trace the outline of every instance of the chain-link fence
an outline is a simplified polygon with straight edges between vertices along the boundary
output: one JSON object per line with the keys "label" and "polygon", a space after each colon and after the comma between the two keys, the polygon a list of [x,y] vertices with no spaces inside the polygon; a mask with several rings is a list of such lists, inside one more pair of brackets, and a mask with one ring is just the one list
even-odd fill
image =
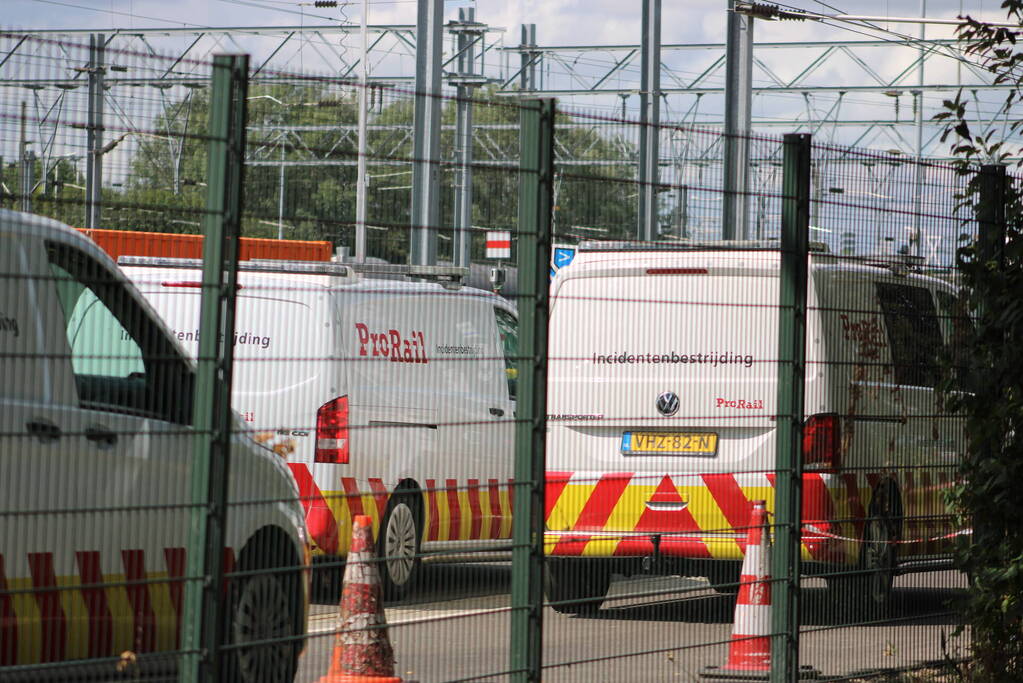
{"label": "chain-link fence", "polygon": [[[152,129],[132,129],[112,138],[102,113],[106,89],[94,77],[115,67],[102,61],[96,39],[89,46],[53,45],[55,59],[87,59],[88,104],[69,99],[67,110],[28,120],[27,107],[14,105],[4,131],[20,130],[20,192],[4,191],[21,212],[2,210],[3,379],[2,476],[4,484],[0,562],[1,654],[4,680],[135,679],[143,676],[243,680],[283,680],[293,673],[304,642],[307,602],[307,531],[292,475],[281,457],[252,439],[230,409],[231,345],[217,342],[232,335],[232,314],[223,301],[221,256],[237,218],[236,203],[240,174],[238,100],[243,97],[248,70],[229,58],[208,66],[216,95],[202,139],[212,161],[200,176],[210,189],[204,207],[167,211],[166,217],[188,215],[207,222],[206,259],[215,266],[202,278],[180,284],[194,292],[207,291],[204,323],[197,316],[187,328],[169,329],[99,246],[62,222],[31,213],[46,211],[65,221],[96,223],[103,208],[146,215],[172,208],[139,198],[134,155],[121,155],[122,165],[101,163],[129,135],[153,134]],[[28,121],[53,130],[49,157],[31,154]],[[199,334],[205,332],[194,363],[179,341]],[[80,170],[71,160],[83,148],[87,189],[81,195]],[[153,122],[161,115],[156,100],[135,110]],[[159,59],[117,55],[149,69],[159,69]],[[185,243],[166,239],[164,256],[180,255]],[[129,249],[133,239],[105,243]]]}
{"label": "chain-link fence", "polygon": [[[639,183],[640,124],[466,88],[450,98],[320,76],[262,72],[258,84],[239,57],[189,65],[186,81],[174,59],[105,50],[98,35],[87,45],[53,41],[50,64],[23,62],[19,80],[0,91],[3,199],[3,230],[0,383],[4,385],[0,585],[0,666],[15,680],[180,676],[183,680],[314,681],[389,641],[397,676],[410,680],[712,680],[739,674],[783,680],[815,674],[850,681],[966,655],[953,600],[966,585],[949,552],[969,531],[953,526],[944,500],[965,445],[960,420],[945,408],[944,394],[968,369],[954,254],[962,234],[975,235],[975,221],[956,203],[970,177],[953,168],[855,149],[813,146],[807,136],[741,138],[750,166],[738,186],[725,171],[724,141],[718,130],[656,127],[661,157],[656,182]],[[344,579],[358,525],[370,528],[387,629],[349,595],[366,577]],[[416,129],[416,109],[436,106],[440,130]],[[38,37],[2,35],[5,58],[18,62],[18,42]],[[643,196],[653,198],[653,226],[640,226]],[[364,620],[338,628],[339,604]],[[30,214],[85,229],[91,240]]]}

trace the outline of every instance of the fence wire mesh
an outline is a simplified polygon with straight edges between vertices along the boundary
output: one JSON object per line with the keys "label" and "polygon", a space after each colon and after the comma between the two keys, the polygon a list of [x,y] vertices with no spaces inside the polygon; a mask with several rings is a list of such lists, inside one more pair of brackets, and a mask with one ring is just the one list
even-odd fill
{"label": "fence wire mesh", "polygon": [[[523,103],[479,87],[418,101],[412,90],[316,75],[264,71],[248,88],[238,283],[235,291],[230,454],[222,587],[212,602],[222,620],[212,660],[227,681],[316,681],[364,647],[380,647],[381,624],[345,625],[347,570],[371,565],[379,576],[394,673],[406,680],[713,680],[736,670],[770,673],[772,640],[786,640],[798,664],[833,680],[859,680],[967,654],[952,601],[966,585],[948,553],[966,530],[954,527],[943,498],[964,447],[960,420],[945,411],[939,382],[968,362],[956,336],[968,320],[959,303],[954,250],[977,224],[957,202],[971,176],[951,167],[858,149],[814,145],[805,174],[809,277],[805,311],[780,305],[790,273],[781,253],[787,190],[783,139],[750,135],[745,189],[727,185],[723,136],[716,129],[657,127],[660,155],[657,182],[639,183],[640,123],[581,111],[557,111],[552,178],[521,171]],[[0,671],[5,680],[119,679],[145,673],[173,680],[191,652],[182,648],[187,587],[216,580],[185,557],[195,518],[216,500],[194,497],[195,440],[217,438],[193,429],[193,366],[203,329],[202,230],[208,210],[212,65],[61,40],[47,41],[23,58],[18,46],[39,36],[0,35],[11,78],[0,91],[4,250],[0,250],[0,383],[3,387],[0,535]],[[510,594],[533,580],[539,557],[511,565],[517,524],[543,525],[544,595],[520,623]],[[779,386],[802,381],[780,342],[781,320],[801,315],[807,327],[803,413],[793,419]],[[550,319],[537,313],[548,292],[520,287],[518,247],[526,238],[551,240]],[[516,429],[524,423],[546,427],[544,482],[515,476]],[[414,110],[425,102],[440,105],[434,158],[416,156]],[[549,191],[549,225],[522,220],[523,182]],[[523,409],[522,367],[547,373],[546,410]],[[533,671],[513,671],[513,652],[542,621],[542,651]],[[793,526],[801,565],[779,576],[769,555]],[[433,223],[415,211],[417,166],[432,180]],[[357,519],[372,528],[371,559],[348,558]],[[542,520],[511,518],[517,498],[543,492]],[[639,196],[654,195],[654,241],[641,242]],[[782,510],[774,492],[785,477],[801,486],[800,509]],[[525,321],[550,335],[546,356],[520,346]],[[434,269],[415,269],[415,239],[432,244]],[[734,202],[743,228],[726,243],[725,202]],[[782,419],[798,424],[795,448],[776,438]],[[360,97],[368,109],[364,147],[359,140]],[[82,229],[89,240],[29,213]]]}

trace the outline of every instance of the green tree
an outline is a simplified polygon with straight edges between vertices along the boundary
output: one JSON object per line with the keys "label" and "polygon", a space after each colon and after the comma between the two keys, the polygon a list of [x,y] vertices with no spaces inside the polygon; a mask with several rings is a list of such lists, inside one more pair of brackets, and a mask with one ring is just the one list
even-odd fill
{"label": "green tree", "polygon": [[[991,254],[973,236],[963,242],[956,255],[964,289],[962,318],[971,317],[974,324],[960,324],[961,344],[970,350],[970,393],[960,392],[953,376],[946,383],[952,408],[965,414],[968,445],[958,482],[949,499],[964,526],[973,529],[972,538],[960,546],[956,559],[971,579],[962,610],[972,636],[972,660],[960,670],[967,680],[988,681],[1023,680],[1023,534],[1020,530],[1023,500],[1019,495],[1019,483],[1023,478],[1023,368],[1018,359],[1018,350],[1023,342],[1023,208],[1019,180],[1010,177],[1005,188],[1006,239]],[[1020,152],[1005,143],[1005,135],[1017,133],[1023,125],[1017,107],[1021,94],[1023,54],[1016,48],[1023,24],[1023,0],[1006,0],[1001,4],[1015,28],[997,27],[965,17],[958,28],[958,37],[968,58],[979,63],[993,75],[995,83],[1009,87],[997,117],[998,127],[972,128],[967,114],[977,96],[959,92],[936,118],[946,124],[943,140],[950,140],[952,151],[959,159],[959,171],[967,180],[960,202],[974,215],[991,207],[981,206],[981,179],[977,164],[1003,163]]]}
{"label": "green tree", "polygon": [[[84,226],[84,178],[79,177],[73,162],[66,159],[47,160],[39,157],[32,159],[29,180],[32,185],[27,195],[33,212],[51,217],[73,226]],[[17,210],[21,210],[23,197],[22,182],[23,164],[16,162],[4,164],[0,188],[0,205]]]}
{"label": "green tree", "polygon": [[[244,179],[243,235],[276,238],[279,228],[286,238],[323,240],[354,250],[356,205],[357,139],[353,132],[357,119],[357,97],[350,89],[331,82],[252,86],[248,98],[247,161]],[[123,187],[104,189],[103,227],[164,232],[200,233],[206,192],[209,90],[192,89],[153,121],[147,134],[134,136],[137,146]],[[573,225],[595,228],[599,237],[618,238],[633,234],[635,222],[635,163],[627,159],[636,149],[607,133],[605,124],[560,113],[556,133],[557,204],[555,214],[556,238],[571,239]],[[414,101],[412,94],[386,90],[388,101],[374,108],[369,120],[367,215],[367,254],[398,263],[407,261],[411,212]],[[519,108],[517,99],[497,95],[491,86],[475,92],[474,106],[472,226],[513,231],[517,223]],[[455,102],[446,99],[443,105],[444,130],[441,135],[439,257],[449,259],[458,169],[454,136]],[[484,233],[473,231],[472,258],[484,257]]]}
{"label": "green tree", "polygon": [[[554,219],[555,239],[574,240],[572,226],[582,225],[605,231],[599,235],[606,238],[622,238],[634,234],[636,215],[635,165],[608,161],[636,152],[632,146],[603,134],[605,126],[596,120],[561,113],[556,123],[555,165],[557,180],[557,200]],[[498,95],[494,86],[478,89],[472,97],[474,134],[472,178],[473,196],[471,226],[494,230],[516,230],[517,214],[520,106],[516,98]],[[412,135],[378,128],[370,131],[371,148],[381,154],[370,167],[369,222],[389,229],[380,239],[382,253],[401,254],[398,260],[404,260],[410,221],[412,164],[414,152]],[[455,100],[443,101],[439,198],[440,212],[441,258],[450,258],[450,251],[444,251],[452,232],[456,184],[459,180],[454,129],[457,104]],[[372,123],[407,130],[412,123],[414,111],[411,93],[402,96],[376,115]],[[485,234],[477,229],[473,232],[471,254],[474,260],[485,257]]]}

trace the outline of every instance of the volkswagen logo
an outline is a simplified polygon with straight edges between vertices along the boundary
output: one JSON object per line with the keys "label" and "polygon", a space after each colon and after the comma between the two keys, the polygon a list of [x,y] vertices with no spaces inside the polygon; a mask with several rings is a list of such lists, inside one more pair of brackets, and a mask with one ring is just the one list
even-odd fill
{"label": "volkswagen logo", "polygon": [[657,397],[656,404],[657,409],[662,415],[670,417],[676,413],[680,406],[680,402],[678,396],[673,392],[668,391],[661,394]]}

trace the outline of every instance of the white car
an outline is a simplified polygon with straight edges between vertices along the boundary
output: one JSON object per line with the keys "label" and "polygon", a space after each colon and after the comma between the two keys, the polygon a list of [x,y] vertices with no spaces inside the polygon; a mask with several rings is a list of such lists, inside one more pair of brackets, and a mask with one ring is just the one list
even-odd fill
{"label": "white car", "polygon": [[[100,248],[74,230],[47,218],[0,210],[0,501],[0,680],[38,680],[111,672],[112,657],[131,652],[141,670],[174,668],[180,643],[190,523],[190,483],[196,435],[191,425],[194,366],[161,321]],[[280,639],[272,644],[224,651],[231,678],[243,681],[292,680],[304,634],[307,603],[305,519],[292,476],[282,458],[250,439],[239,421],[232,436],[224,571],[240,573],[225,581],[224,595],[230,616],[226,633],[231,644]]]}

